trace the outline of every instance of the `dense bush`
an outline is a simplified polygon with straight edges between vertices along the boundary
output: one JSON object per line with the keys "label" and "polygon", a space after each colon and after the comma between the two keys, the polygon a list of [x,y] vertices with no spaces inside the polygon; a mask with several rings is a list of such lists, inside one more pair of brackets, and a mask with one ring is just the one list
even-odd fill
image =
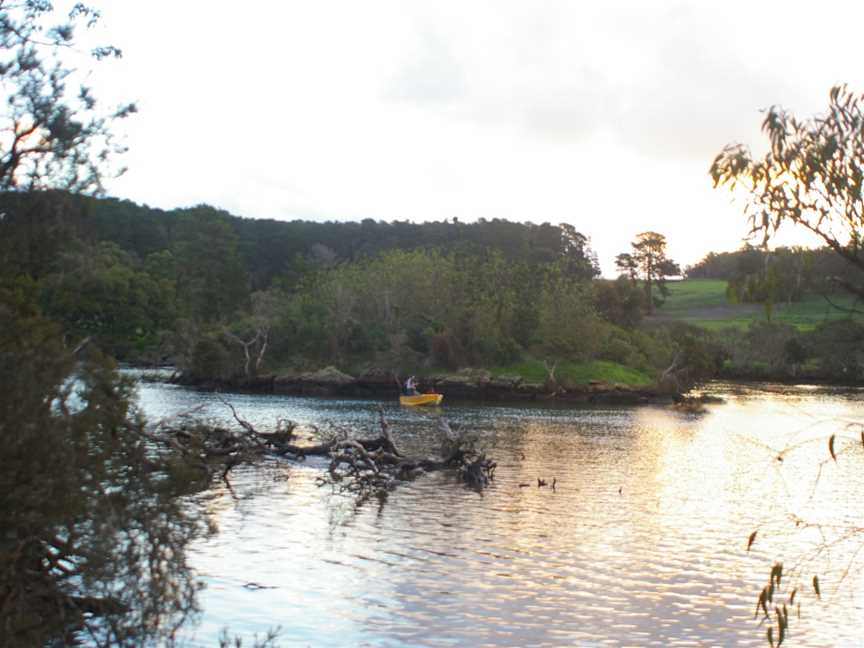
{"label": "dense bush", "polygon": [[819,369],[824,375],[859,381],[864,379],[864,325],[851,320],[838,320],[825,323],[816,328],[806,339],[806,345],[815,359]]}
{"label": "dense bush", "polygon": [[193,380],[228,380],[240,374],[240,360],[225,341],[214,335],[208,335],[202,337],[194,344],[187,363],[183,368],[188,377]]}

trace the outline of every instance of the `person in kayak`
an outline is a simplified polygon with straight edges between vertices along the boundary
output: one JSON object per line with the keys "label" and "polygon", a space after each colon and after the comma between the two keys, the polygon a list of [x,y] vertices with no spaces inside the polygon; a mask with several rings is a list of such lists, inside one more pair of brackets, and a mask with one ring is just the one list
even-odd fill
{"label": "person in kayak", "polygon": [[414,376],[409,376],[405,383],[404,389],[405,391],[405,395],[416,395],[419,393],[416,384],[416,380]]}

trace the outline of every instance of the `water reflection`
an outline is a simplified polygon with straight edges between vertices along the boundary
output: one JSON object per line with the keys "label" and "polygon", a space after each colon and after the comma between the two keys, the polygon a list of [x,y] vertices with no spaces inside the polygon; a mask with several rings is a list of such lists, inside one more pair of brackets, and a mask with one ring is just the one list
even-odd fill
{"label": "water reflection", "polygon": [[[798,391],[791,397],[772,390],[724,390],[728,401],[701,415],[680,414],[662,407],[570,409],[531,407],[448,406],[443,410],[454,424],[478,433],[499,463],[495,484],[480,496],[444,473],[426,476],[395,491],[384,504],[372,500],[358,509],[352,501],[315,486],[321,461],[295,466],[275,465],[233,472],[234,496],[224,487],[216,487],[209,504],[222,533],[197,548],[195,562],[210,585],[202,598],[206,616],[191,642],[209,645],[222,626],[250,634],[281,624],[284,645],[345,646],[765,645],[764,635],[752,619],[755,598],[775,557],[801,554],[808,538],[788,523],[790,511],[819,521],[861,520],[862,451],[842,422],[860,420],[860,392],[833,393]],[[243,415],[261,426],[285,416],[309,424],[328,420],[377,432],[377,403],[242,395],[230,398]],[[857,644],[864,614],[846,598],[830,608],[808,598],[803,619],[792,627],[795,642],[808,646]],[[142,408],[157,415],[203,402],[209,416],[231,418],[215,396],[151,384],[142,390]],[[386,405],[397,442],[418,451],[435,448],[428,414]],[[805,575],[818,564],[825,583],[835,583],[851,556],[849,545],[835,549],[832,562],[802,564]],[[823,441],[834,431],[841,435],[839,462],[831,461]],[[747,552],[748,535],[758,527],[760,540]],[[555,491],[537,486],[537,479],[557,480]],[[845,583],[855,591],[862,583],[857,571]],[[777,461],[781,450],[791,444],[796,448]]]}

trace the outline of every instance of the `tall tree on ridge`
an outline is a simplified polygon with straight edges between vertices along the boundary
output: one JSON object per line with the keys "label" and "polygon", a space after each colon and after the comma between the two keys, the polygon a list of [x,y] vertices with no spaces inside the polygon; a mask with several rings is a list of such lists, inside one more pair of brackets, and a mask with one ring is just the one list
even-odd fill
{"label": "tall tree on ridge", "polygon": [[[665,284],[665,277],[680,274],[680,270],[677,264],[666,256],[666,236],[653,231],[647,231],[639,234],[631,244],[631,252],[619,254],[616,258],[616,264],[619,269],[633,279],[640,278],[644,281],[648,312],[652,313],[655,306],[663,302],[668,293],[668,289]],[[660,296],[655,296],[653,289],[656,284]]]}

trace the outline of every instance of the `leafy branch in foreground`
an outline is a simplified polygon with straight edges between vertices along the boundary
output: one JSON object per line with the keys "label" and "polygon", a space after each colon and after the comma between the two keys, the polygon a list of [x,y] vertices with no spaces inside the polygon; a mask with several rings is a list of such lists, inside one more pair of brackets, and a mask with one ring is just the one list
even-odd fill
{"label": "leafy branch in foreground", "polygon": [[[98,10],[78,2],[67,16],[59,16],[50,2],[0,2],[0,82],[5,99],[0,110],[0,190],[61,188],[73,191],[102,191],[101,178],[113,157],[126,151],[110,130],[112,122],[126,117],[137,111],[133,103],[104,110],[88,87],[80,84],[72,88],[76,70],[69,64],[79,53],[75,34],[78,27],[92,28],[99,20]],[[112,46],[96,46],[89,54],[95,60],[121,57],[121,50]]]}
{"label": "leafy branch in foreground", "polygon": [[[842,554],[851,556],[836,580],[835,594],[843,588],[850,573],[859,567],[858,556],[864,548],[864,527],[846,523],[828,524],[810,520],[793,513],[789,517],[798,533],[814,532],[820,540],[811,549],[796,556],[792,565],[784,569],[784,562],[778,561],[771,566],[768,582],[760,591],[756,604],[754,618],[760,618],[760,625],[766,624],[766,639],[772,647],[782,645],[789,637],[790,621],[801,620],[802,599],[810,593],[819,601],[823,600],[822,585],[818,574],[809,575],[810,566],[818,560],[828,557],[833,550],[843,547],[850,548]],[[857,434],[839,439],[837,433],[831,433],[826,442],[829,457],[820,462],[812,488],[811,499],[815,492],[826,464],[836,464],[840,456],[859,444],[864,445],[864,424],[850,423],[845,426],[845,431]],[[782,464],[791,452],[818,441],[822,443],[825,439],[814,439],[785,448],[776,454],[776,461]],[[758,528],[749,535],[746,550],[749,552],[760,536]],[[829,606],[832,599],[824,599]]]}
{"label": "leafy branch in foreground", "polygon": [[[829,278],[837,285],[860,298],[864,298],[864,209],[864,95],[855,94],[845,84],[831,88],[827,112],[804,121],[775,106],[767,111],[762,127],[771,147],[762,159],[754,157],[746,147],[740,144],[727,145],[714,159],[710,171],[715,186],[724,185],[734,189],[741,183],[747,193],[745,212],[749,220],[751,236],[760,236],[765,246],[785,223],[813,234],[854,270],[854,276],[834,276]],[[841,583],[852,568],[862,548],[863,529],[840,522],[831,528],[793,516],[796,528],[817,529],[823,541],[813,550],[816,558],[836,544],[853,543],[851,559],[840,579]],[[785,603],[774,610],[775,623],[766,630],[769,643],[782,643],[786,638],[789,625],[788,609],[800,588],[795,587]],[[781,584],[782,566],[779,562],[772,569],[770,582],[762,592],[759,603],[767,617],[769,604],[773,602]],[[832,434],[827,443],[829,456],[835,464],[838,460],[837,436]],[[814,575],[812,583],[815,593],[821,598],[819,580]],[[821,461],[816,479],[817,485],[825,462]],[[779,461],[791,449],[786,449],[777,455]]]}
{"label": "leafy branch in foreground", "polygon": [[[752,235],[760,236],[765,244],[785,222],[808,231],[857,269],[864,272],[864,254],[862,248],[864,229],[864,115],[861,105],[862,97],[843,85],[831,89],[826,114],[805,120],[799,119],[777,106],[770,107],[761,126],[770,141],[770,150],[762,159],[756,158],[741,144],[729,144],[716,157],[709,170],[715,186],[726,185],[733,189],[741,182],[748,192],[745,212],[749,220]],[[864,280],[854,281],[838,278],[843,288],[859,296],[864,296]]]}
{"label": "leafy branch in foreground", "polygon": [[0,480],[0,645],[18,646],[87,644],[100,646],[143,645],[170,640],[177,628],[197,611],[196,594],[200,586],[186,559],[186,547],[208,529],[203,519],[184,503],[184,497],[201,484],[176,471],[183,465],[172,460],[173,450],[153,447],[147,440],[143,422],[130,407],[133,384],[117,375],[112,363],[90,348],[78,360],[63,344],[58,326],[42,318],[27,295],[26,283],[0,286],[0,437],[3,443],[3,468]]}

